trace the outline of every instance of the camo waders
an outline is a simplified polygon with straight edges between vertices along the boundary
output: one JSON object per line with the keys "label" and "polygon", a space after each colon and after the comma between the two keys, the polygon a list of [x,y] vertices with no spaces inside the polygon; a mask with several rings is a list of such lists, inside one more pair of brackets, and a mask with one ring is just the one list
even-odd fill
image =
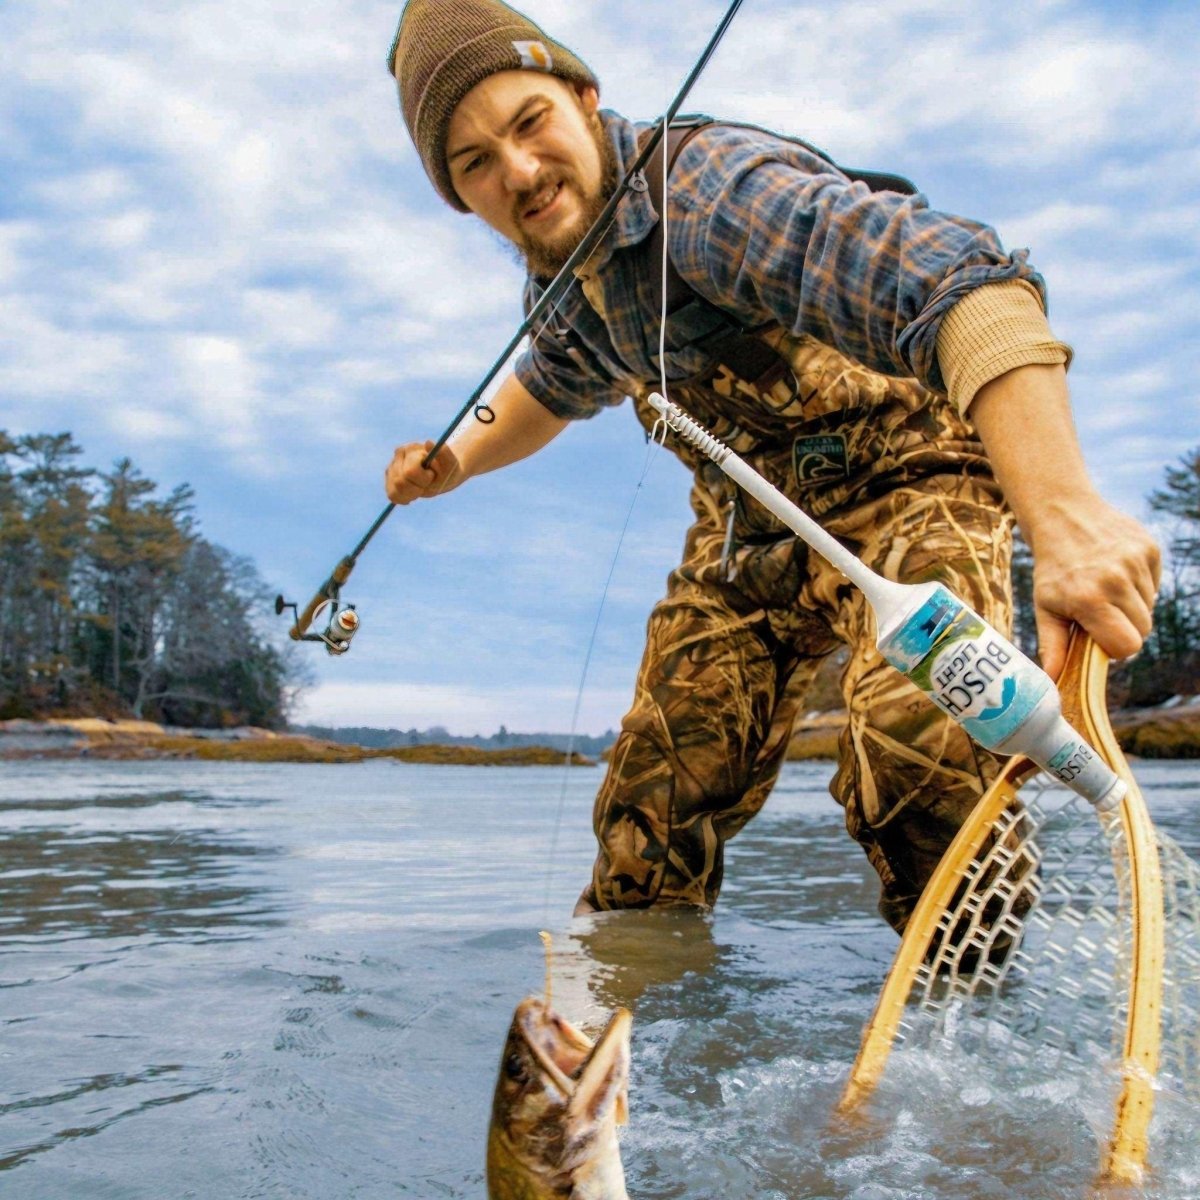
{"label": "camo waders", "polygon": [[[794,720],[821,659],[843,643],[850,650],[841,684],[849,717],[831,790],[881,881],[880,913],[900,931],[942,853],[996,771],[995,761],[876,653],[874,619],[861,593],[697,452],[673,438],[668,443],[696,474],[690,500],[696,517],[664,597],[652,611],[633,704],[624,719],[593,814],[599,852],[583,901],[599,909],[669,905],[712,906],[722,883],[724,844],[763,806],[784,759]],[[941,581],[1002,631],[1012,623],[1009,577],[1011,521],[979,440],[949,402],[908,379],[887,379],[808,337],[790,337],[777,328],[760,335],[789,367],[749,385],[725,367],[670,389],[677,402],[886,578],[907,582]],[[634,404],[647,431],[657,418],[642,394]]]}

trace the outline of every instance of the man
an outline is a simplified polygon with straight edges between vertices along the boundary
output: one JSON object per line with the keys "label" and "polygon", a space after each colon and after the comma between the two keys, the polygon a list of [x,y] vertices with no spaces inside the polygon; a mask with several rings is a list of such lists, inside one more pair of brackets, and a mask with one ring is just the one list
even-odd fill
{"label": "man", "polygon": [[[1035,554],[1035,595],[1042,662],[1053,675],[1062,667],[1069,624],[1078,620],[1112,657],[1133,655],[1148,632],[1159,567],[1156,546],[1139,524],[1106,505],[1089,482],[1074,434],[1064,374],[1069,353],[1046,325],[1041,278],[982,224],[930,211],[921,197],[868,190],[808,147],[755,129],[715,125],[694,134],[670,171],[666,248],[694,302],[667,324],[665,366],[672,397],[880,572],[908,583],[939,579],[1000,628],[1010,624],[1009,535],[1014,514]],[[694,472],[694,524],[665,598],[654,608],[635,694],[596,803],[597,864],[576,912],[655,904],[713,905],[721,883],[724,843],[762,806],[778,773],[798,707],[821,659],[841,644],[852,651],[842,680],[849,716],[832,791],[881,880],[880,912],[900,931],[943,850],[995,772],[996,764],[875,653],[872,618],[860,594],[703,459],[673,444]],[[409,0],[390,57],[405,120],[433,185],[453,208],[474,213],[519,248],[528,264],[527,304],[576,248],[637,152],[638,127],[599,106],[598,81],[571,52],[498,0]],[[493,424],[474,423],[425,470],[428,442],[399,447],[385,475],[388,498],[403,505],[539,451],[570,423],[630,397],[644,427],[655,423],[645,397],[659,386],[658,260],[646,251],[657,213],[644,188],[629,194],[557,313],[497,392]]]}

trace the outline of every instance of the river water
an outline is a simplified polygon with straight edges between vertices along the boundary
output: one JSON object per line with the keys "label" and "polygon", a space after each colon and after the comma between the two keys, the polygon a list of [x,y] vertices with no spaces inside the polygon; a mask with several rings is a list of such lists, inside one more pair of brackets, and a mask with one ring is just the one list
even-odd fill
{"label": "river water", "polygon": [[[911,1200],[1086,1197],[1099,1152],[1088,1114],[1056,1097],[1012,1097],[965,1065],[896,1061],[865,1117],[849,1125],[830,1116],[896,943],[874,912],[875,882],[826,791],[829,763],[789,764],[765,812],[731,845],[722,902],[712,917],[650,912],[567,919],[593,858],[589,813],[599,770],[427,767],[381,761],[344,766],[165,763],[0,763],[0,1195],[17,1200],[444,1197],[483,1198],[483,1145],[499,1053],[515,1002],[544,983],[540,927],[556,933],[555,1007],[590,1029],[617,1003],[635,1008],[630,1124],[621,1141],[631,1197]],[[1190,1200],[1200,1193],[1200,1149],[1192,1114],[1169,1106],[1153,1128],[1156,1170],[1144,1196]],[[1195,855],[1199,847],[1200,763],[1138,765],[1155,818]]]}

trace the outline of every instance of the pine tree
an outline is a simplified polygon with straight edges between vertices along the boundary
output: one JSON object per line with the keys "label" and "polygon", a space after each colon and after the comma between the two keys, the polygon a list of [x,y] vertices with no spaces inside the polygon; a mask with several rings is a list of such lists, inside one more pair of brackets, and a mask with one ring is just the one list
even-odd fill
{"label": "pine tree", "polygon": [[1154,612],[1154,627],[1141,652],[1124,673],[1128,676],[1129,702],[1138,706],[1159,703],[1178,693],[1195,694],[1200,680],[1200,446],[1184,454],[1179,465],[1165,468],[1166,485],[1148,496],[1151,509],[1174,519],[1168,537],[1169,554]]}
{"label": "pine tree", "polygon": [[163,501],[152,498],[159,485],[141,475],[128,458],[117,461],[112,472],[101,477],[106,488],[98,505],[89,550],[96,605],[92,617],[96,632],[92,665],[94,674],[99,674],[117,695],[127,702],[135,716],[141,717],[156,666],[163,630],[161,618],[164,604],[176,581],[193,535],[191,516],[192,492],[187,485],[178,486]]}
{"label": "pine tree", "polygon": [[1154,511],[1173,515],[1177,520],[1176,529],[1171,539],[1170,548],[1173,558],[1189,573],[1200,568],[1200,446],[1182,455],[1179,466],[1166,467],[1166,487],[1151,494],[1148,501]]}
{"label": "pine tree", "polygon": [[81,452],[69,433],[27,435],[14,440],[0,433],[0,714],[24,716],[46,706],[63,703],[80,675],[75,664],[75,595],[81,551],[87,537],[91,495],[84,483],[94,473],[73,464]]}
{"label": "pine tree", "polygon": [[81,451],[69,434],[39,434],[13,438],[0,431],[0,718],[57,714],[137,715],[201,725],[242,724],[283,725],[287,707],[305,678],[294,656],[273,647],[262,625],[269,593],[252,565],[200,537],[194,520],[192,491],[185,484],[160,498],[157,485],[124,458],[105,476],[76,465]]}

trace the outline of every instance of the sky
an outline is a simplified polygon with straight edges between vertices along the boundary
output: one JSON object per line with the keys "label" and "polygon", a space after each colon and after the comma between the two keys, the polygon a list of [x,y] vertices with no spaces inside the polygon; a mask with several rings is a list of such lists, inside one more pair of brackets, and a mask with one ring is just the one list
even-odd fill
{"label": "sky", "polygon": [[[98,468],[127,455],[164,489],[190,482],[205,537],[253,560],[270,587],[303,604],[383,509],[382,473],[395,445],[439,435],[517,329],[521,272],[508,251],[476,220],[446,208],[428,184],[404,129],[385,60],[401,6],[396,0],[146,0],[4,0],[0,15],[0,428],[14,434],[70,430]],[[747,0],[684,108],[799,134],[845,164],[896,171],[916,181],[934,207],[992,223],[1009,248],[1026,247],[1048,282],[1052,326],[1076,351],[1069,381],[1083,448],[1103,495],[1139,517],[1168,465],[1200,440],[1200,5],[1041,0],[811,4]],[[444,726],[455,733],[568,730],[598,733],[617,725],[631,695],[647,615],[679,553],[688,520],[686,471],[667,453],[650,454],[627,404],[568,430],[534,459],[391,515],[343,592],[363,618],[351,654],[331,660],[319,646],[302,647],[312,677],[294,719],[335,725]],[[726,9],[723,3],[531,0],[523,9],[598,74],[603,104],[639,120],[663,112]]]}

